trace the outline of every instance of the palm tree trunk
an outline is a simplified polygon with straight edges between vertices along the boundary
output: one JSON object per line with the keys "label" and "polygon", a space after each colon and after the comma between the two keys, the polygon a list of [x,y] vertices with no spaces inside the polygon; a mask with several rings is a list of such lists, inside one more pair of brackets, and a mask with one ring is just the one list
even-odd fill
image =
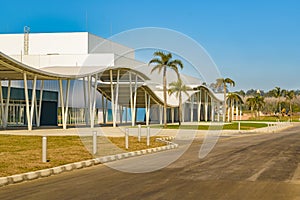
{"label": "palm tree trunk", "polygon": [[182,117],[182,96],[180,91],[179,96],[179,112],[178,110],[179,118],[179,127],[181,125]]}
{"label": "palm tree trunk", "polygon": [[166,65],[163,70],[163,88],[164,104],[164,128],[168,127],[167,126],[167,86],[166,73],[166,69],[167,71]]}
{"label": "palm tree trunk", "polygon": [[227,110],[226,95],[226,83],[222,83],[224,84],[224,99],[223,114],[223,121],[226,122],[226,114]]}
{"label": "palm tree trunk", "polygon": [[290,108],[290,111],[289,109],[291,120],[292,118],[293,113],[292,108],[292,103],[290,99],[290,106],[289,104]]}

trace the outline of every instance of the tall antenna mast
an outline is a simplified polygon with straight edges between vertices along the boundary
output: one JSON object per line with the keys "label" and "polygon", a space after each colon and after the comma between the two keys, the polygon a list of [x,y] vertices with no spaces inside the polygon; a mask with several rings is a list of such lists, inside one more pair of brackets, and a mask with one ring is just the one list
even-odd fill
{"label": "tall antenna mast", "polygon": [[28,55],[29,47],[29,37],[30,27],[26,26],[24,28],[24,55]]}

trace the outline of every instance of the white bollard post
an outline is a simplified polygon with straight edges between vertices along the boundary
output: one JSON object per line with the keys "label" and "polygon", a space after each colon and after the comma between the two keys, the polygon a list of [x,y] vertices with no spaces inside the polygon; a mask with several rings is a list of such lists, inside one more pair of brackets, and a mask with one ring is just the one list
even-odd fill
{"label": "white bollard post", "polygon": [[93,131],[93,154],[95,155],[97,152],[97,131]]}
{"label": "white bollard post", "polygon": [[240,127],[241,123],[239,121],[238,123],[238,129],[240,132]]}
{"label": "white bollard post", "polygon": [[147,146],[150,146],[150,127],[147,127]]}
{"label": "white bollard post", "polygon": [[43,163],[47,162],[47,138],[48,137],[44,136],[42,138],[42,162],[45,162]]}
{"label": "white bollard post", "polygon": [[128,145],[129,147],[128,142],[129,130],[127,127],[125,130],[125,148],[128,149]]}
{"label": "white bollard post", "polygon": [[138,142],[142,141],[141,140],[141,125],[139,123],[138,128]]}

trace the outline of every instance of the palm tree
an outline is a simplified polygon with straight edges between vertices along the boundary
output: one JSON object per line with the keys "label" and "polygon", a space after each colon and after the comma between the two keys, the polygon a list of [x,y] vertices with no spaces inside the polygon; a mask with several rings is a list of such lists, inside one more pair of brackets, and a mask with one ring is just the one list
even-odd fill
{"label": "palm tree", "polygon": [[291,113],[290,115],[292,115],[292,100],[295,98],[295,94],[294,90],[289,90],[291,91],[286,90],[284,94],[285,99],[286,97],[287,102],[289,102],[289,113]]}
{"label": "palm tree", "polygon": [[180,99],[179,100],[179,104],[178,115],[179,125],[181,125],[182,117],[182,93],[183,91],[186,95],[190,95],[187,92],[188,87],[187,86],[183,84],[181,79],[177,79],[179,80],[177,82],[173,82],[169,84],[168,94],[171,95],[174,93],[175,93],[176,98]]}
{"label": "palm tree", "polygon": [[281,113],[281,104],[280,99],[283,95],[285,91],[286,90],[281,90],[281,88],[279,87],[274,87],[276,88],[271,91],[271,92],[274,97],[277,98],[278,110],[279,113]]}
{"label": "palm tree", "polygon": [[253,97],[248,98],[247,101],[248,104],[251,108],[251,112],[256,111],[256,115],[255,116],[259,118],[260,116],[260,112],[264,105],[265,105],[264,98],[264,97],[259,94]]}
{"label": "palm tree", "polygon": [[253,119],[253,115],[255,104],[255,98],[253,97],[249,97],[251,98],[247,98],[246,102],[250,108],[251,110],[251,115]]}
{"label": "palm tree", "polygon": [[[229,113],[230,113],[231,112],[231,116],[233,116],[233,112],[232,109],[234,106],[234,101],[236,101],[236,102],[241,99],[238,94],[234,93],[228,93],[227,98],[227,99],[230,103]],[[230,120],[230,114],[229,115],[228,113],[228,121],[229,121],[233,120],[233,119]]]}
{"label": "palm tree", "polygon": [[217,83],[216,83],[218,87],[223,87],[224,95],[224,99],[223,114],[223,120],[225,123],[226,119],[226,114],[227,108],[226,101],[227,85],[228,83],[229,85],[234,87],[235,86],[235,82],[232,79],[228,78],[219,78],[218,80],[217,78]]}
{"label": "palm tree", "polygon": [[177,59],[173,60],[172,59],[172,54],[170,53],[165,53],[160,51],[156,51],[153,55],[154,57],[153,59],[149,61],[148,65],[152,64],[156,64],[155,65],[151,71],[151,73],[154,71],[158,70],[159,74],[162,70],[163,72],[163,87],[164,107],[164,127],[167,127],[167,79],[166,75],[167,69],[172,69],[176,73],[178,77],[180,77],[178,69],[179,66],[182,70],[183,69],[183,65],[181,61]]}

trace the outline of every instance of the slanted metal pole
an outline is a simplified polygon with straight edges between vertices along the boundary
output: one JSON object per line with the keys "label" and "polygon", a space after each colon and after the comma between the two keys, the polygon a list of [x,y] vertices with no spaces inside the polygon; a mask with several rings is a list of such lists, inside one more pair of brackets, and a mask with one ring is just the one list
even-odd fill
{"label": "slanted metal pole", "polygon": [[[117,116],[118,105],[119,93],[119,82],[120,70],[117,70],[117,76],[116,91],[116,96],[114,110],[115,114],[114,112],[114,120],[113,124],[114,122],[114,127],[116,126]],[[120,113],[120,110],[119,111]]]}
{"label": "slanted metal pole", "polygon": [[11,86],[11,80],[8,81],[8,85],[7,98],[5,108],[4,124],[4,127],[7,127],[8,116],[8,112],[10,100]]}
{"label": "slanted metal pole", "polygon": [[1,117],[2,125],[4,128],[4,108],[3,97],[2,86],[2,82],[0,79],[0,96],[1,110]]}
{"label": "slanted metal pole", "polygon": [[90,76],[88,76],[88,97],[87,95],[88,103],[88,114],[89,118],[88,121],[89,125],[91,124],[92,116],[91,111],[92,113],[92,104],[91,100],[92,102],[91,91],[91,85],[92,77]]}
{"label": "slanted metal pole", "polygon": [[112,111],[113,123],[113,127],[116,127],[115,118],[116,117],[115,114],[115,108],[114,95],[113,80],[112,70],[110,70],[110,78],[111,94],[111,107]]}
{"label": "slanted metal pole", "polygon": [[28,92],[27,80],[27,76],[26,73],[23,73],[24,87],[25,98],[26,106],[26,110],[27,124],[29,132],[31,130],[32,130],[30,119],[29,101]]}
{"label": "slanted metal pole", "polygon": [[133,120],[133,127],[135,125],[136,121],[136,105],[137,91],[137,75],[136,73],[135,80],[135,84],[134,99],[133,106],[134,114],[133,118],[134,122]]}
{"label": "slanted metal pole", "polygon": [[40,92],[39,105],[39,109],[37,109],[37,98],[35,98],[36,116],[36,126],[39,127],[40,127],[41,112],[42,106],[43,96],[44,80],[42,80],[41,83]]}
{"label": "slanted metal pole", "polygon": [[88,125],[88,119],[87,110],[88,110],[87,106],[86,91],[86,84],[85,77],[83,77],[83,87],[84,101],[84,114],[83,112],[84,116],[86,125]]}
{"label": "slanted metal pole", "polygon": [[69,93],[70,85],[70,81],[68,78],[67,83],[66,98],[65,106],[66,104],[65,109],[65,125],[64,129],[68,128],[67,127],[68,114],[68,110],[69,98]]}
{"label": "slanted metal pole", "polygon": [[206,90],[205,92],[205,119],[206,123],[208,120],[208,96]]}
{"label": "slanted metal pole", "polygon": [[31,102],[32,100],[31,105],[31,109],[30,113],[31,112],[30,118],[31,128],[33,124],[33,118],[35,106],[36,90],[36,83],[37,77],[35,74],[33,82],[32,95]]}
{"label": "slanted metal pole", "polygon": [[91,124],[91,128],[94,128],[95,119],[96,105],[96,98],[97,86],[98,74],[96,74],[95,77],[94,89],[93,98],[92,117]]}
{"label": "slanted metal pole", "polygon": [[201,120],[201,102],[202,104],[201,99],[201,89],[200,89],[198,97],[198,111],[197,115],[198,117],[198,122],[202,121]]}
{"label": "slanted metal pole", "polygon": [[93,131],[93,154],[95,155],[97,152],[97,131]]}
{"label": "slanted metal pole", "polygon": [[47,162],[47,138],[48,137],[44,136],[42,138],[42,162],[45,162],[43,163]]}
{"label": "slanted metal pole", "polygon": [[131,72],[129,72],[129,76],[130,88],[129,87],[130,91],[130,104],[131,118],[132,126],[134,126],[134,116],[133,112],[134,114],[133,103],[133,98],[132,94],[133,96],[132,89],[132,77]]}

